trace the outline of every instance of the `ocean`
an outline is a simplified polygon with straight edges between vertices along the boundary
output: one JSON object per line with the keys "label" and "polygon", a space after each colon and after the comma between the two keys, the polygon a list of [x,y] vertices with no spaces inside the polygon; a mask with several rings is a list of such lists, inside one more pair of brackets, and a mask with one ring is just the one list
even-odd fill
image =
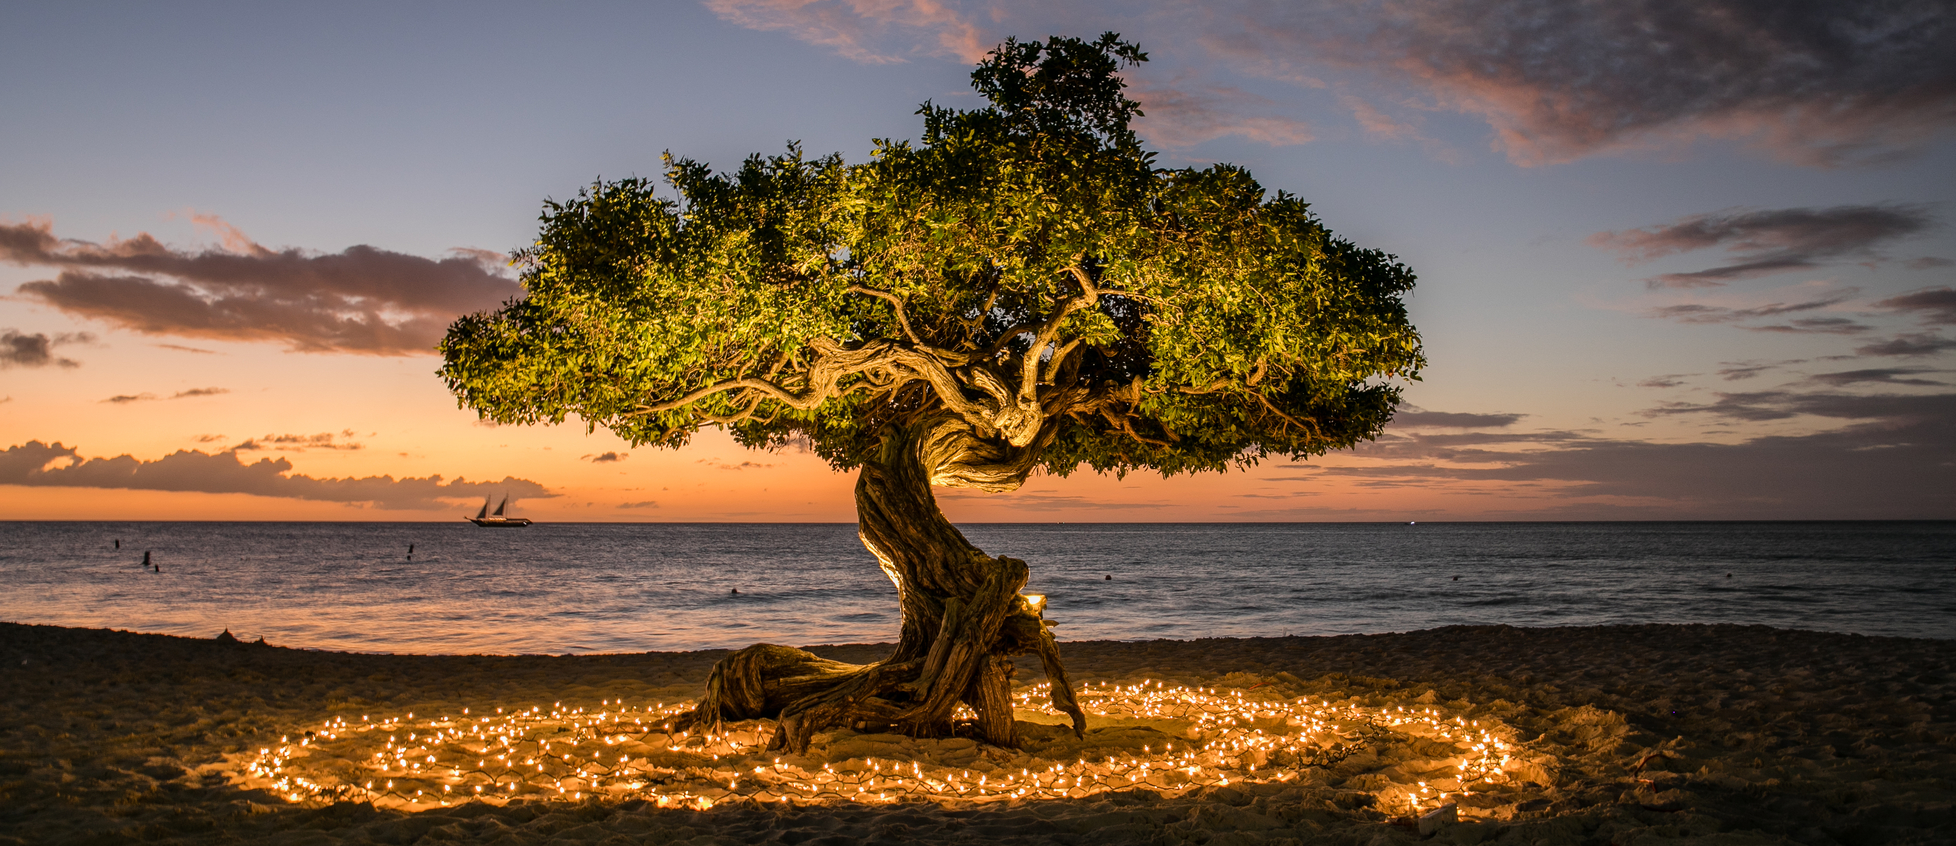
{"label": "ocean", "polygon": [[[0,620],[210,637],[226,629],[240,637],[300,648],[389,653],[569,654],[737,648],[759,641],[795,645],[892,641],[897,631],[895,591],[847,524],[541,524],[522,529],[484,529],[465,523],[0,522]],[[1025,559],[1033,572],[1026,592],[1045,594],[1061,640],[1133,640],[1378,633],[1463,624],[1566,626],[1630,623],[1734,623],[1873,635],[1956,639],[1956,522],[1686,522],[1678,523],[983,524],[960,527],[983,550]],[[146,551],[161,573],[140,567]]]}

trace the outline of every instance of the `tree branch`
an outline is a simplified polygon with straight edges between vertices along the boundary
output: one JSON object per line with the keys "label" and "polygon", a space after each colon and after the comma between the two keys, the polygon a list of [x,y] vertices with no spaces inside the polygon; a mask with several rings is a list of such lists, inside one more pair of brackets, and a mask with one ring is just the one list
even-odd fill
{"label": "tree branch", "polygon": [[970,319],[960,322],[964,331],[966,343],[970,343],[977,332],[983,325],[995,304],[1002,289],[1002,279],[995,274],[983,304]]}
{"label": "tree branch", "polygon": [[1058,311],[1040,324],[1036,329],[1034,342],[1021,362],[1020,393],[1022,397],[1036,397],[1039,368],[1039,358],[1045,349],[1056,341],[1060,326],[1071,313],[1097,303],[1100,292],[1093,284],[1084,270],[1076,263],[1066,269],[1075,279],[1081,288],[1081,293],[1062,302]]}
{"label": "tree branch", "polygon": [[928,347],[914,332],[907,317],[902,299],[891,293],[858,285],[852,285],[846,290],[850,293],[862,294],[884,300],[890,303],[893,307],[899,326],[911,342],[921,347]]}
{"label": "tree branch", "polygon": [[989,361],[997,357],[1009,344],[1012,339],[1036,330],[1038,324],[1028,324],[1020,323],[1012,326],[1003,332],[983,351],[972,360],[977,361]]}
{"label": "tree branch", "polygon": [[1268,410],[1283,420],[1287,423],[1312,432],[1321,436],[1321,431],[1316,425],[1303,423],[1279,409],[1272,403],[1258,390],[1249,392]]}
{"label": "tree branch", "polygon": [[[856,389],[839,387],[843,379],[857,375],[876,382],[879,389],[889,390],[917,380],[930,385],[945,408],[983,431],[993,431],[999,426],[998,412],[1002,406],[974,402],[965,396],[965,386],[937,355],[942,352],[928,347],[923,351],[888,341],[874,341],[851,350],[826,337],[809,342],[817,357],[802,376],[807,380],[800,393],[771,379],[744,377],[726,380],[691,391],[670,401],[643,405],[624,416],[643,416],[676,410],[721,393],[737,391],[752,392],[754,397],[746,410],[729,415],[701,415],[705,420],[716,421],[747,419],[762,400],[771,400],[798,410],[812,410],[827,400]],[[1003,391],[1002,383],[992,389]]]}
{"label": "tree branch", "polygon": [[1055,352],[1046,369],[1042,381],[1048,384],[1055,384],[1062,367],[1072,353],[1082,346],[1083,340],[1078,337],[1068,342]]}

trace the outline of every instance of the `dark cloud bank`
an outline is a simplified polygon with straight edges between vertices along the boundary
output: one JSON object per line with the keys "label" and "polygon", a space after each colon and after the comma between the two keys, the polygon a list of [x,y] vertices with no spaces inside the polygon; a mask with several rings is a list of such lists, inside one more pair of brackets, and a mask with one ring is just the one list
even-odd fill
{"label": "dark cloud bank", "polygon": [[1523,164],[1558,162],[1601,151],[1703,137],[1745,140],[1783,159],[1820,167],[1877,161],[1912,152],[1956,122],[1956,50],[1951,50],[1953,7],[1943,0],[1901,0],[1873,3],[1784,2],[1780,0],[1636,0],[1578,3],[1557,0],[1469,0],[1365,3],[1253,1],[1205,6],[1211,49],[1250,64],[1282,58],[1305,65],[1326,62],[1373,73],[1426,92],[1430,106],[1483,116],[1495,129],[1498,147]]}
{"label": "dark cloud bank", "polygon": [[23,283],[18,292],[68,313],[151,334],[231,340],[272,340],[302,351],[399,355],[431,352],[453,317],[490,308],[519,293],[517,282],[499,274],[501,256],[470,250],[436,260],[359,245],[331,255],[265,248],[227,229],[227,249],[193,252],[170,249],[147,234],[103,245],[57,238],[46,220],[0,225],[0,260],[25,265],[62,268],[56,279]]}
{"label": "dark cloud bank", "polygon": [[56,355],[53,350],[56,345],[75,343],[85,343],[93,341],[93,337],[87,333],[61,334],[51,337],[44,333],[26,334],[9,329],[0,332],[0,370],[15,367],[37,368],[51,366],[66,368],[78,367],[80,363],[74,360]]}
{"label": "dark cloud bank", "polygon": [[1940,325],[1956,325],[1956,290],[1948,287],[1935,287],[1875,302],[1876,306],[1916,316],[1925,323]]}
{"label": "dark cloud bank", "polygon": [[1617,254],[1624,263],[1633,266],[1667,256],[1718,247],[1728,250],[1735,259],[1733,263],[1698,271],[1666,274],[1647,280],[1651,287],[1688,288],[1723,285],[1732,280],[1821,267],[1831,261],[1847,258],[1872,259],[1881,245],[1929,231],[1938,223],[1926,205],[1892,204],[1758,210],[1744,209],[1693,215],[1665,224],[1627,230],[1601,232],[1589,237],[1588,244]]}
{"label": "dark cloud bank", "polygon": [[[1737,308],[1698,303],[1688,303],[1654,308],[1647,312],[1649,316],[1693,324],[1710,324],[1733,323],[1755,319],[1774,318],[1830,307],[1852,300],[1856,292],[1852,290],[1789,304],[1782,302],[1747,308]],[[1757,331],[1806,333],[1851,334],[1867,331],[1869,327],[1846,318],[1830,317],[1792,319],[1784,323],[1745,327]]]}
{"label": "dark cloud bank", "polygon": [[213,453],[185,449],[150,462],[125,455],[112,458],[82,458],[74,447],[32,441],[0,451],[0,485],[95,488],[238,494],[367,505],[383,509],[425,510],[451,507],[446,501],[506,494],[516,498],[550,498],[558,495],[532,481],[510,477],[497,482],[444,481],[440,475],[397,479],[390,476],[321,479],[291,472],[292,464],[284,458],[264,459],[246,465],[235,449]]}
{"label": "dark cloud bank", "polygon": [[[1488,431],[1438,434],[1397,426],[1377,442],[1359,447],[1358,454],[1387,462],[1382,466],[1321,468],[1322,474],[1358,478],[1378,487],[1451,486],[1458,483],[1489,482],[1508,492],[1534,485],[1541,491],[1559,490],[1561,498],[1636,497],[1650,502],[1632,505],[1573,502],[1544,511],[1515,511],[1516,519],[1956,519],[1956,394],[1910,395],[1768,392],[1721,394],[1709,404],[1674,403],[1651,410],[1653,415],[1761,421],[1810,416],[1846,423],[1841,428],[1807,435],[1758,437],[1734,444],[1668,444],[1605,438],[1574,432],[1517,433]],[[1873,373],[1842,373],[1839,382],[1890,381],[1901,373]]]}
{"label": "dark cloud bank", "polygon": [[[1054,16],[1052,4],[1012,0],[876,3],[849,0],[711,0],[708,7],[739,26],[786,32],[859,61],[881,62],[931,54],[966,63],[1006,36],[1043,37],[1050,29],[1090,35],[1077,21],[1104,20],[1145,47],[1167,51],[1194,44],[1242,74],[1282,79],[1313,88],[1333,87],[1366,132],[1408,138],[1423,111],[1443,110],[1478,116],[1494,129],[1494,145],[1521,164],[1554,163],[1615,149],[1666,146],[1701,138],[1741,140],[1784,160],[1825,167],[1878,162],[1913,153],[1956,124],[1956,50],[1951,50],[1953,6],[1945,0],[1828,3],[1775,0],[1617,0],[1581,3],[1562,0],[1222,0],[1096,4]],[[1310,140],[1311,128],[1230,87],[1211,83],[1197,77],[1135,88],[1150,113],[1143,126],[1162,143],[1182,145],[1232,133],[1279,145]]]}
{"label": "dark cloud bank", "polygon": [[1856,348],[1856,354],[1866,356],[1909,357],[1923,357],[1935,355],[1948,350],[1956,349],[1956,339],[1948,339],[1934,334],[1921,333],[1902,335],[1888,341],[1871,344]]}

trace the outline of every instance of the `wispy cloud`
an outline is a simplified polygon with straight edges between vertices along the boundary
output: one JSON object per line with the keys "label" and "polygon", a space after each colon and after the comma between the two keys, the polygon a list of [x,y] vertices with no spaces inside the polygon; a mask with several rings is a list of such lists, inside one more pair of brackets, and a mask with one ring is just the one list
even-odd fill
{"label": "wispy cloud", "polygon": [[1822,334],[1849,335],[1870,331],[1873,327],[1848,318],[1838,317],[1797,318],[1786,323],[1744,327],[1752,331],[1792,334]]}
{"label": "wispy cloud", "polygon": [[773,464],[742,460],[737,463],[725,462],[714,459],[697,459],[695,463],[702,464],[711,469],[734,471],[739,471],[751,469],[765,469],[773,467]]}
{"label": "wispy cloud", "polygon": [[126,404],[135,402],[192,398],[221,395],[230,393],[229,389],[216,387],[190,389],[177,392],[166,397],[150,392],[112,396],[100,402],[111,404]]}
{"label": "wispy cloud", "polygon": [[1723,362],[1716,374],[1726,381],[1737,381],[1755,378],[1762,374],[1790,364],[1802,363],[1798,360],[1793,361],[1775,362],[1746,361],[1742,362]]}
{"label": "wispy cloud", "polygon": [[1916,378],[1919,374],[1942,372],[1924,368],[1870,368],[1813,375],[1806,380],[1816,384],[1838,387],[1864,383],[1921,386],[1943,386],[1947,383],[1934,380]]}
{"label": "wispy cloud", "polygon": [[1314,140],[1314,133],[1308,122],[1284,115],[1273,101],[1229,86],[1209,85],[1186,87],[1179,85],[1152,85],[1133,88],[1127,93],[1143,107],[1144,116],[1135,123],[1136,131],[1152,142],[1168,147],[1187,148],[1221,137],[1238,136],[1272,146],[1294,146]]}
{"label": "wispy cloud", "polygon": [[1956,349],[1956,339],[1945,338],[1931,333],[1904,334],[1890,340],[1858,347],[1855,351],[1857,355],[1870,356],[1909,357],[1922,357],[1934,355],[1944,351]]}
{"label": "wispy cloud", "polygon": [[1697,374],[1664,374],[1666,375],[1654,376],[1640,381],[1636,384],[1641,387],[1664,389],[1676,387],[1687,384],[1686,379]]}
{"label": "wispy cloud", "polygon": [[1527,415],[1512,413],[1499,413],[1485,414],[1431,411],[1409,406],[1395,414],[1392,421],[1393,428],[1499,428],[1511,426]]}
{"label": "wispy cloud", "polygon": [[[927,55],[963,62],[977,61],[1007,34],[987,32],[977,21],[988,19],[995,28],[1007,9],[1002,5],[989,10],[961,10],[958,3],[933,0],[708,0],[707,7],[726,20],[752,29],[784,32],[805,42],[825,46],[854,61],[885,64]],[[1278,147],[1308,143],[1315,135],[1307,122],[1285,114],[1276,102],[1232,86],[1209,83],[1136,85],[1127,94],[1142,105],[1145,115],[1135,126],[1147,139],[1167,147],[1186,148],[1221,137],[1238,136]],[[1383,128],[1390,120],[1373,110],[1374,124]]]}
{"label": "wispy cloud", "polygon": [[1737,279],[1815,268],[1841,258],[1872,258],[1881,244],[1926,232],[1937,224],[1927,206],[1896,204],[1760,210],[1741,209],[1686,216],[1673,222],[1635,229],[1599,232],[1586,239],[1591,246],[1617,254],[1626,265],[1634,266],[1667,256],[1721,247],[1734,257],[1733,263],[1698,271],[1662,274],[1647,281],[1651,287],[1682,288],[1717,286]]}
{"label": "wispy cloud", "polygon": [[1656,307],[1646,311],[1647,316],[1678,321],[1689,324],[1713,324],[1730,323],[1766,317],[1773,317],[1825,308],[1851,300],[1858,292],[1849,290],[1797,302],[1777,302],[1747,307],[1735,307],[1701,303],[1687,303]]}
{"label": "wispy cloud", "polygon": [[802,41],[829,48],[854,61],[872,63],[899,62],[916,55],[940,55],[967,62],[979,59],[995,40],[982,32],[969,16],[958,11],[955,3],[936,0],[706,0],[705,6],[723,19],[750,29],[784,32]]}
{"label": "wispy cloud", "polygon": [[[1956,395],[1911,396],[1903,395],[1884,395],[1872,396],[1775,390],[1754,392],[1718,393],[1710,403],[1677,402],[1665,404],[1640,412],[1646,416],[1706,415],[1753,422],[1790,419],[1804,415],[1837,419],[1870,420],[1886,419],[1896,424],[1932,423],[1932,410],[1952,406],[1956,401]],[[1835,374],[1840,377],[1834,384],[1850,384],[1855,381],[1888,381],[1876,376],[1860,380],[1856,374]],[[1953,433],[1946,433],[1941,439],[1955,445],[1950,439]]]}
{"label": "wispy cloud", "polygon": [[[1009,495],[1009,506],[1015,509],[1028,511],[1041,510],[1062,510],[1077,509],[1105,511],[1146,510],[1173,507],[1173,503],[1156,501],[1146,502],[1128,502],[1096,500],[1079,495],[1037,493],[1020,491]],[[997,502],[1000,495],[967,489],[947,489],[934,492],[937,499],[947,501]]]}
{"label": "wispy cloud", "polygon": [[600,463],[613,463],[625,460],[630,455],[627,453],[622,454],[615,451],[608,451],[600,454],[586,455],[581,457],[582,460],[586,460],[595,464]]}
{"label": "wispy cloud", "polygon": [[73,343],[88,343],[95,339],[87,333],[58,334],[51,337],[44,333],[24,334],[12,329],[0,331],[0,370],[16,367],[36,368],[51,366],[74,368],[80,366],[80,362],[53,354],[53,348],[58,345]]}
{"label": "wispy cloud", "polygon": [[110,458],[82,458],[74,447],[31,441],[0,451],[0,485],[9,485],[249,494],[259,496],[368,505],[384,509],[431,509],[445,507],[445,501],[507,493],[518,498],[549,498],[557,495],[533,481],[509,477],[497,482],[444,481],[440,475],[397,479],[391,476],[319,478],[292,472],[292,464],[282,457],[245,464],[234,450],[212,453],[184,449],[155,460],[142,460],[126,455]]}
{"label": "wispy cloud", "polygon": [[1956,290],[1945,286],[1926,289],[1879,301],[1873,304],[1878,307],[1912,314],[1929,324],[1956,325]]}
{"label": "wispy cloud", "polygon": [[364,445],[355,441],[347,440],[356,434],[351,430],[344,430],[338,433],[296,434],[269,434],[244,441],[230,448],[232,452],[265,450],[290,451],[302,451],[316,449],[355,451],[364,449]]}
{"label": "wispy cloud", "polygon": [[1354,95],[1347,94],[1340,97],[1340,103],[1346,107],[1363,130],[1369,135],[1388,140],[1396,140],[1421,137],[1416,126],[1411,122],[1390,116],[1369,102]]}
{"label": "wispy cloud", "polygon": [[281,342],[298,351],[401,355],[432,352],[448,323],[460,314],[491,308],[521,291],[515,281],[502,275],[500,255],[467,250],[445,259],[430,259],[360,245],[332,254],[263,247],[231,229],[224,229],[225,250],[174,250],[146,234],[102,244],[57,238],[48,219],[0,225],[0,260],[23,265],[64,268],[55,279],[23,283],[18,292],[69,313],[149,334],[218,339]]}

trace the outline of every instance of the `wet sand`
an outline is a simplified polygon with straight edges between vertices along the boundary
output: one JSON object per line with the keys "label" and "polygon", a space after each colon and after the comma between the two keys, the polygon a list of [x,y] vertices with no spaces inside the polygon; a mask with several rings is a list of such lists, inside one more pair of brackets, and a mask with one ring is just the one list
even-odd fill
{"label": "wet sand", "polygon": [[[430,720],[553,707],[568,720],[694,698],[720,652],[553,657],[357,655],[110,631],[0,624],[0,843],[996,843],[1807,843],[1956,843],[1956,642],[1865,637],[1731,626],[1638,626],[1541,629],[1462,627],[1375,636],[1063,644],[1065,658],[1083,690],[1143,681],[1198,687],[1269,716],[1302,701],[1375,720],[1406,714],[1508,738],[1514,757],[1482,781],[1444,780],[1463,756],[1432,736],[1381,730],[1349,741],[1340,756],[1206,756],[1198,776],[1136,781],[1130,747],[1152,737],[1199,748],[1222,728],[1097,717],[1080,743],[1028,704],[1025,750],[987,750],[961,740],[918,741],[841,731],[820,736],[811,754],[780,764],[814,774],[858,772],[848,784],[893,784],[861,763],[920,760],[940,773],[1070,773],[1043,797],[854,800],[833,790],[796,801],[744,787],[662,807],[639,782],[610,784],[601,797],[523,793],[491,802],[360,795],[338,802],[286,793],[249,769],[268,760],[321,779],[329,734],[349,761]],[[855,644],[816,650],[843,660],[869,662],[885,647]],[[1428,781],[1455,794],[1407,807],[1405,793]],[[1450,805],[1460,821],[1418,823],[1413,811]],[[631,739],[631,755],[655,763],[672,752]],[[1281,718],[1241,730],[1281,734]],[[728,735],[764,736],[766,725],[747,725]],[[1094,771],[1087,757],[1104,754],[1110,765]],[[1017,678],[1040,681],[1032,663]]]}

